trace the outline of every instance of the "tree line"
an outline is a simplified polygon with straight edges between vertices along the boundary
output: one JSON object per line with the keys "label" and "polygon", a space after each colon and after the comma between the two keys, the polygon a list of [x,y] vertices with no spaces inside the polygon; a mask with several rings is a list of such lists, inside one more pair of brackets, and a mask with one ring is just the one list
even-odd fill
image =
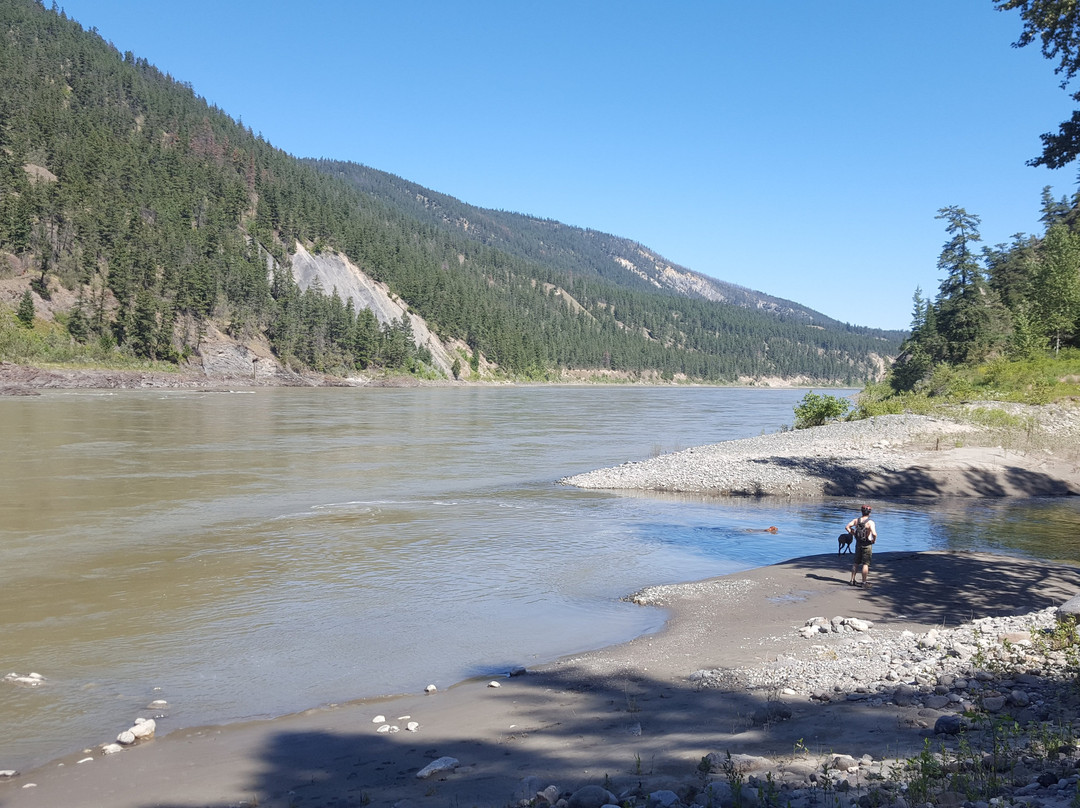
{"label": "tree line", "polygon": [[511,376],[539,377],[565,369],[609,368],[634,373],[682,374],[705,381],[732,381],[740,376],[797,375],[854,384],[873,375],[877,356],[896,352],[899,335],[849,327],[815,328],[799,320],[622,284],[604,271],[542,260],[535,253],[476,241],[391,200],[380,199],[283,152],[178,81],[131,52],[121,53],[97,34],[37,0],[4,0],[0,10],[0,249],[33,268],[35,292],[46,297],[53,282],[75,291],[78,304],[62,318],[73,340],[98,342],[134,356],[178,361],[197,352],[209,321],[240,339],[265,333],[278,357],[298,366],[337,372],[372,367],[423,371],[429,356],[414,346],[409,319],[385,324],[328,290],[296,288],[289,258],[297,243],[342,253],[398,297],[440,337],[465,343],[469,363],[480,354]]}

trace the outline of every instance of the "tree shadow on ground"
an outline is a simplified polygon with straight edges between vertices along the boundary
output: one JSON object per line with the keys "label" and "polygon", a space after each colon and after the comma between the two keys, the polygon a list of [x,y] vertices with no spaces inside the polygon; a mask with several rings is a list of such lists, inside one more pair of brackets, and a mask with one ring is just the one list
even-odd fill
{"label": "tree shadow on ground", "polygon": [[773,457],[752,461],[760,464],[788,469],[804,476],[822,480],[824,494],[831,496],[901,497],[907,499],[934,498],[949,496],[1004,497],[1008,496],[1047,497],[1071,496],[1077,493],[1068,482],[1048,474],[1016,466],[1004,466],[998,469],[969,467],[950,469],[932,469],[918,466],[893,469],[883,467],[869,473],[852,467],[841,461],[824,458],[794,457]]}
{"label": "tree shadow on ground", "polygon": [[[870,586],[863,594],[875,601],[877,610],[885,603],[889,614],[925,624],[937,624],[952,627],[976,617],[1020,614],[1059,605],[1080,591],[1080,569],[1063,568],[1059,565],[1042,565],[1001,556],[955,552],[922,553],[887,552],[874,554],[871,561]],[[821,557],[806,557],[784,562],[783,566],[807,570],[806,576],[820,579]]]}

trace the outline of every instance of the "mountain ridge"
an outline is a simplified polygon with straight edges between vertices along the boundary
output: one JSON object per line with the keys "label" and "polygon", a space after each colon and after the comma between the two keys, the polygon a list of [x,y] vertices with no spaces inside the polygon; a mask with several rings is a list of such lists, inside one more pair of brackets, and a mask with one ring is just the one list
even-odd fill
{"label": "mountain ridge", "polygon": [[[299,158],[324,173],[341,178],[363,192],[383,201],[392,201],[428,215],[432,220],[453,228],[482,243],[495,245],[525,257],[538,259],[545,249],[559,249],[543,241],[542,234],[523,232],[523,225],[575,236],[579,242],[583,239],[594,240],[600,253],[627,273],[638,277],[648,286],[682,295],[731,304],[795,318],[824,327],[852,328],[895,337],[904,332],[845,323],[795,302],[706,275],[670,261],[639,241],[586,227],[582,228],[535,215],[475,206],[447,193],[433,190],[400,176],[359,163],[321,158]],[[524,246],[521,242],[523,237],[532,241]],[[595,265],[582,268],[595,270]]]}
{"label": "mountain ridge", "polygon": [[[74,342],[70,354],[186,362],[197,356],[209,326],[240,342],[262,336],[283,366],[346,375],[360,371],[398,370],[426,374],[474,377],[480,370],[502,379],[556,380],[577,374],[613,373],[632,378],[728,383],[747,378],[802,378],[823,383],[856,383],[880,375],[882,358],[896,354],[902,334],[831,322],[795,303],[754,293],[743,307],[730,301],[746,291],[680,268],[635,241],[534,217],[480,209],[380,171],[364,181],[387,186],[381,194],[357,186],[357,176],[333,176],[281,150],[139,56],[120,52],[96,33],[33,0],[0,2],[0,115],[0,276],[31,287],[38,302],[64,289],[72,307],[33,306]],[[407,316],[384,318],[319,284],[302,284],[293,265],[301,250],[313,256],[339,255],[401,305]],[[446,350],[445,359],[416,336],[422,322]],[[10,361],[24,340],[0,340]]]}

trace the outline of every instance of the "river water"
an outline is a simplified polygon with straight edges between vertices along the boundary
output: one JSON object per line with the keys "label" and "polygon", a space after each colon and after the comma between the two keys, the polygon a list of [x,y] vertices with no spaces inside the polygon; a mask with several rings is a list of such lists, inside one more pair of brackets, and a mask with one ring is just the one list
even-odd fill
{"label": "river water", "polygon": [[[417,691],[630,639],[662,627],[663,612],[629,605],[619,598],[645,585],[697,579],[813,553],[830,552],[855,503],[836,501],[790,503],[637,496],[571,489],[555,483],[562,476],[693,446],[775,431],[788,422],[804,391],[707,388],[507,387],[412,389],[281,389],[212,393],[183,391],[51,392],[37,398],[0,398],[0,672],[41,673],[48,683],[27,689],[0,681],[0,768],[26,768],[115,737],[154,698],[170,702],[160,730],[277,715],[364,696]],[[1036,557],[1080,561],[1080,505],[1071,499],[1015,503],[877,504],[881,549],[984,549]],[[771,525],[780,530],[766,542],[752,531]]]}

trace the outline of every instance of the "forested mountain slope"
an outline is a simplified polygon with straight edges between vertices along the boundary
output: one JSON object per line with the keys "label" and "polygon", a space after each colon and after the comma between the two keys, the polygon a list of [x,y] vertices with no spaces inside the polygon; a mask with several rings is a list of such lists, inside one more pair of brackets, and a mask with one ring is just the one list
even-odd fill
{"label": "forested mountain slope", "polygon": [[497,247],[515,255],[543,262],[564,272],[608,279],[617,285],[646,290],[665,290],[680,295],[741,306],[793,317],[797,320],[827,327],[844,328],[889,339],[900,337],[898,332],[864,328],[853,328],[797,303],[709,277],[668,261],[650,249],[632,240],[594,230],[570,226],[551,219],[543,219],[512,212],[479,208],[389,173],[354,163],[323,159],[305,159],[307,163],[324,173],[339,177],[365,193],[409,212],[420,219],[455,230],[480,243]]}
{"label": "forested mountain slope", "polygon": [[488,213],[480,235],[447,223],[450,197],[441,197],[440,209],[358,187],[357,177],[326,173],[283,152],[132,52],[120,53],[94,32],[33,0],[0,0],[0,277],[31,277],[37,298],[68,289],[75,305],[57,315],[73,339],[132,356],[181,361],[198,352],[202,334],[211,323],[237,338],[264,334],[282,362],[341,374],[374,366],[432,372],[429,352],[417,349],[410,317],[387,322],[318,284],[300,286],[292,269],[299,244],[316,256],[343,256],[459,354],[462,366],[490,367],[512,378],[558,378],[566,371],[602,369],[642,378],[683,376],[710,382],[772,376],[852,383],[880,374],[883,356],[895,354],[900,335],[835,324],[785,301],[745,307],[708,299],[704,292],[661,284],[663,260],[631,242],[514,214]]}

